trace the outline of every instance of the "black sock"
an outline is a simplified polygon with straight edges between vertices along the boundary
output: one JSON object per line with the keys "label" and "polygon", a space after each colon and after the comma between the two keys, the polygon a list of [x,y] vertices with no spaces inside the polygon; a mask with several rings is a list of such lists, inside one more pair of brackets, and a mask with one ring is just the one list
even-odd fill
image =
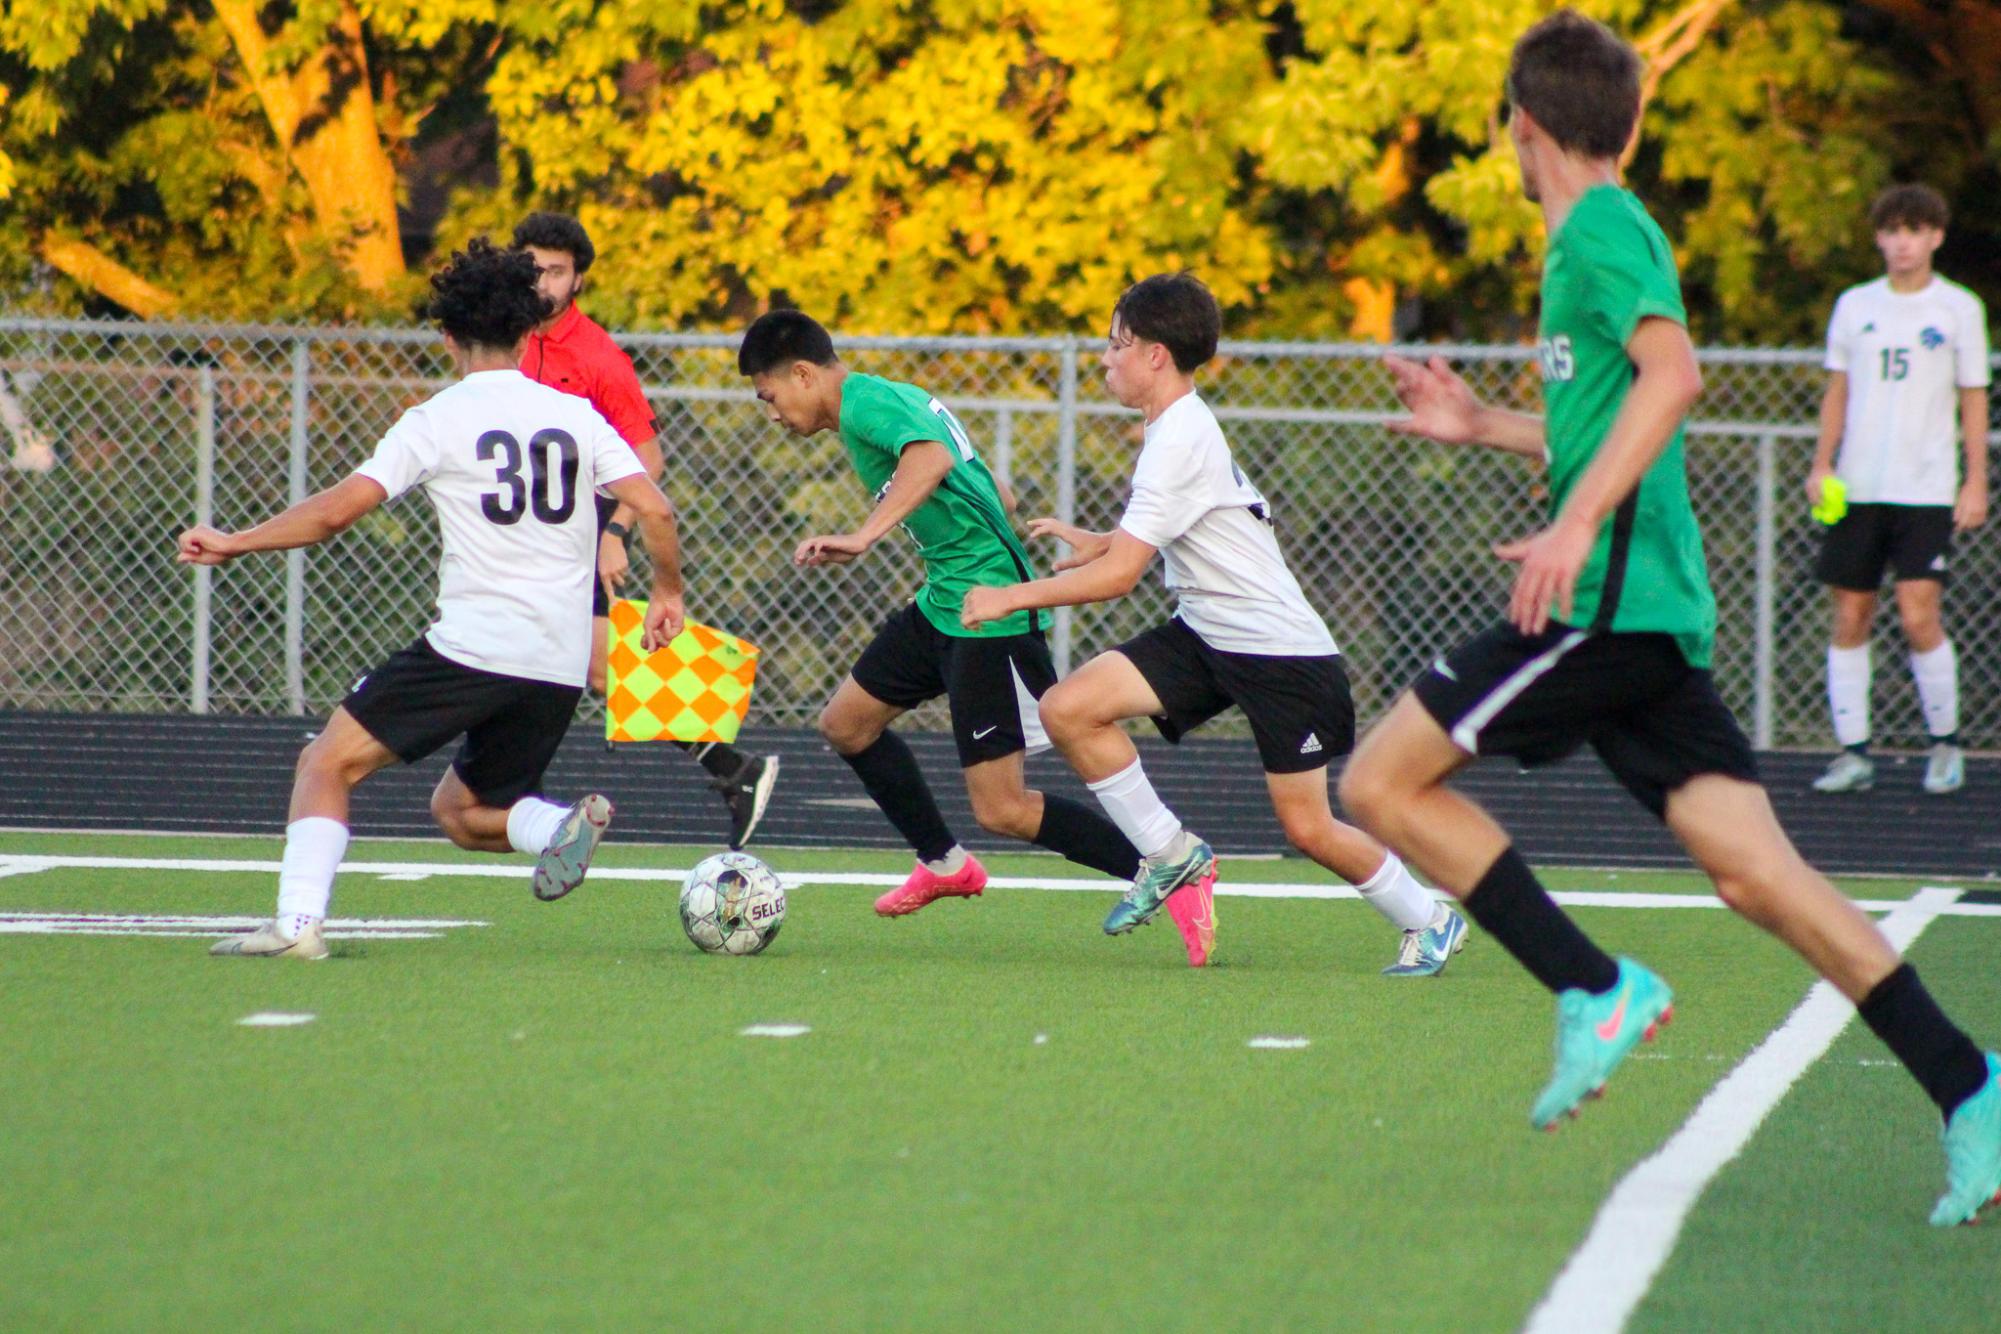
{"label": "black sock", "polygon": [[1932,745],[1946,745],[1956,747],[1961,745],[1960,732],[1956,731],[1945,735],[1931,735],[1929,739]]}
{"label": "black sock", "polygon": [[1487,871],[1463,902],[1473,919],[1553,993],[1577,987],[1601,995],[1617,985],[1617,963],[1592,943],[1553,901],[1519,853],[1510,845]]}
{"label": "black sock", "polygon": [[858,753],[841,756],[862,781],[866,791],[922,861],[937,861],[948,855],[957,842],[946,825],[911,750],[895,733],[885,731],[873,744]]}
{"label": "black sock", "polygon": [[1847,752],[1866,759],[1869,753],[1870,742],[1865,740],[1843,747]]}
{"label": "black sock", "polygon": [[1043,820],[1033,842],[1079,864],[1123,880],[1132,880],[1138,873],[1140,853],[1116,826],[1100,812],[1073,800],[1045,793]]}
{"label": "black sock", "polygon": [[1903,963],[1872,990],[1857,1007],[1861,1017],[1921,1085],[1946,1117],[1982,1087],[1988,1075],[1984,1056],[1967,1035],[1945,1016],[1909,963]]}
{"label": "black sock", "polygon": [[752,763],[751,759],[729,744],[721,742],[674,742],[683,750],[692,755],[712,777],[733,782]]}

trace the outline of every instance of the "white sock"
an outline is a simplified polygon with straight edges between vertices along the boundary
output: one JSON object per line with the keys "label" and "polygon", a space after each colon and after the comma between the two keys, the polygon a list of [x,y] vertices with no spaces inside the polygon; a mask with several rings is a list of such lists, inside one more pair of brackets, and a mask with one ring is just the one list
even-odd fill
{"label": "white sock", "polygon": [[1871,649],[1867,643],[1853,648],[1829,647],[1827,658],[1828,694],[1836,739],[1842,747],[1868,743],[1870,737],[1870,701],[1872,682]]}
{"label": "white sock", "polygon": [[1910,667],[1918,692],[1928,731],[1934,739],[1949,736],[1958,731],[1956,653],[1952,643],[1948,638],[1930,652],[1910,654]]}
{"label": "white sock", "polygon": [[326,918],[337,870],[347,848],[350,832],[347,826],[329,817],[308,817],[289,823],[280,874],[277,910],[278,925],[285,934],[296,937],[309,925]]}
{"label": "white sock", "polygon": [[944,878],[950,878],[964,869],[968,859],[968,853],[961,845],[955,844],[943,859],[923,862],[924,866],[934,874]]}
{"label": "white sock", "polygon": [[1170,850],[1182,832],[1181,822],[1161,801],[1145,774],[1140,760],[1136,759],[1130,766],[1106,779],[1088,784],[1108,816],[1144,857],[1156,858]]}
{"label": "white sock", "polygon": [[1388,852],[1380,868],[1365,882],[1355,886],[1365,901],[1400,930],[1421,930],[1431,925],[1437,914],[1437,901],[1411,874],[1408,869],[1393,852]]}
{"label": "white sock", "polygon": [[533,796],[520,798],[509,810],[506,829],[510,845],[517,851],[538,855],[548,848],[569,808]]}

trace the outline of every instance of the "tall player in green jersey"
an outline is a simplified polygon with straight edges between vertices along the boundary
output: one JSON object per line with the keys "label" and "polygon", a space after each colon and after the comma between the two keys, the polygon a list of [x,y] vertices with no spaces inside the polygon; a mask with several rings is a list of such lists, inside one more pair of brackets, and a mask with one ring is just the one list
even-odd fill
{"label": "tall player in green jersey", "polygon": [[909,747],[888,727],[901,713],[944,694],[948,700],[955,739],[974,816],[990,832],[1028,840],[1120,879],[1131,880],[1139,871],[1140,853],[1105,816],[1080,803],[1026,788],[1024,754],[1049,746],[1038,716],[1038,699],[1056,680],[1041,613],[1021,612],[969,630],[960,623],[961,601],[968,588],[1030,579],[1030,562],[1011,525],[1012,498],[980,459],[963,427],[943,404],[919,387],[848,370],[837,358],[827,330],[798,310],[762,315],[746,332],[737,361],[773,421],[802,436],[837,430],[858,476],[877,502],[865,522],[850,534],[809,536],[796,549],[794,563],[806,567],[846,564],[901,525],[923,561],[925,581],[910,604],[889,615],[820,716],[819,728],[912,848],[918,862],[904,884],[876,901],[883,916],[911,914],[940,897],[978,896],[986,882],[986,871],[951,835]]}
{"label": "tall player in green jersey", "polygon": [[1530,1116],[1536,1127],[1555,1128],[1671,1013],[1669,986],[1635,961],[1608,957],[1558,908],[1498,824],[1445,782],[1479,753],[1547,763],[1589,743],[1623,785],[1669,826],[1734,910],[1783,939],[1845,994],[1936,1103],[1943,1117],[1948,1183],[1931,1216],[1940,1226],[1968,1221],[2001,1191],[2001,1057],[1983,1054],[1943,1013],[1874,923],[1797,855],[1757,781],[1753,753],[1708,675],[1715,613],[1686,486],[1681,421],[1702,390],[1668,243],[1637,200],[1618,185],[1618,160],[1638,124],[1641,62],[1629,46],[1601,24],[1564,10],[1531,28],[1516,45],[1507,78],[1511,131],[1528,197],[1541,205],[1550,236],[1542,287],[1541,348],[1546,418],[1485,407],[1439,357],[1420,365],[1391,358],[1399,395],[1412,413],[1398,429],[1447,442],[1481,444],[1548,463],[1551,524],[1497,553],[1519,564],[1507,620],[1433,664],[1362,743],[1341,782],[1342,802],[1363,825],[1463,900],[1468,913],[1557,996],[1556,1070]]}

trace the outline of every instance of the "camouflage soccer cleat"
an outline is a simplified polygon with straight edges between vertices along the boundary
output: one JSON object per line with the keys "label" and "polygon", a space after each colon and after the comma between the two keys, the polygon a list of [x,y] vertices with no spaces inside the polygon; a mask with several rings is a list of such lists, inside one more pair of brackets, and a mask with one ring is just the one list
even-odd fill
{"label": "camouflage soccer cleat", "polygon": [[590,794],[577,801],[564,816],[551,843],[539,856],[532,877],[533,892],[538,899],[552,901],[562,898],[583,882],[596,849],[608,827],[613,811],[612,803],[602,795]]}

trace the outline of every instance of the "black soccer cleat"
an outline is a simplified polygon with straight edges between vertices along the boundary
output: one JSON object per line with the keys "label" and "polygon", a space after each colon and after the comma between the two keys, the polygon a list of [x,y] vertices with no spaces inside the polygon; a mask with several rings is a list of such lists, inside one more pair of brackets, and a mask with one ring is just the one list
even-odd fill
{"label": "black soccer cleat", "polygon": [[764,815],[779,774],[781,760],[776,754],[748,760],[734,777],[713,779],[711,784],[721,795],[730,813],[732,825],[728,846],[732,850],[740,850],[748,844]]}

